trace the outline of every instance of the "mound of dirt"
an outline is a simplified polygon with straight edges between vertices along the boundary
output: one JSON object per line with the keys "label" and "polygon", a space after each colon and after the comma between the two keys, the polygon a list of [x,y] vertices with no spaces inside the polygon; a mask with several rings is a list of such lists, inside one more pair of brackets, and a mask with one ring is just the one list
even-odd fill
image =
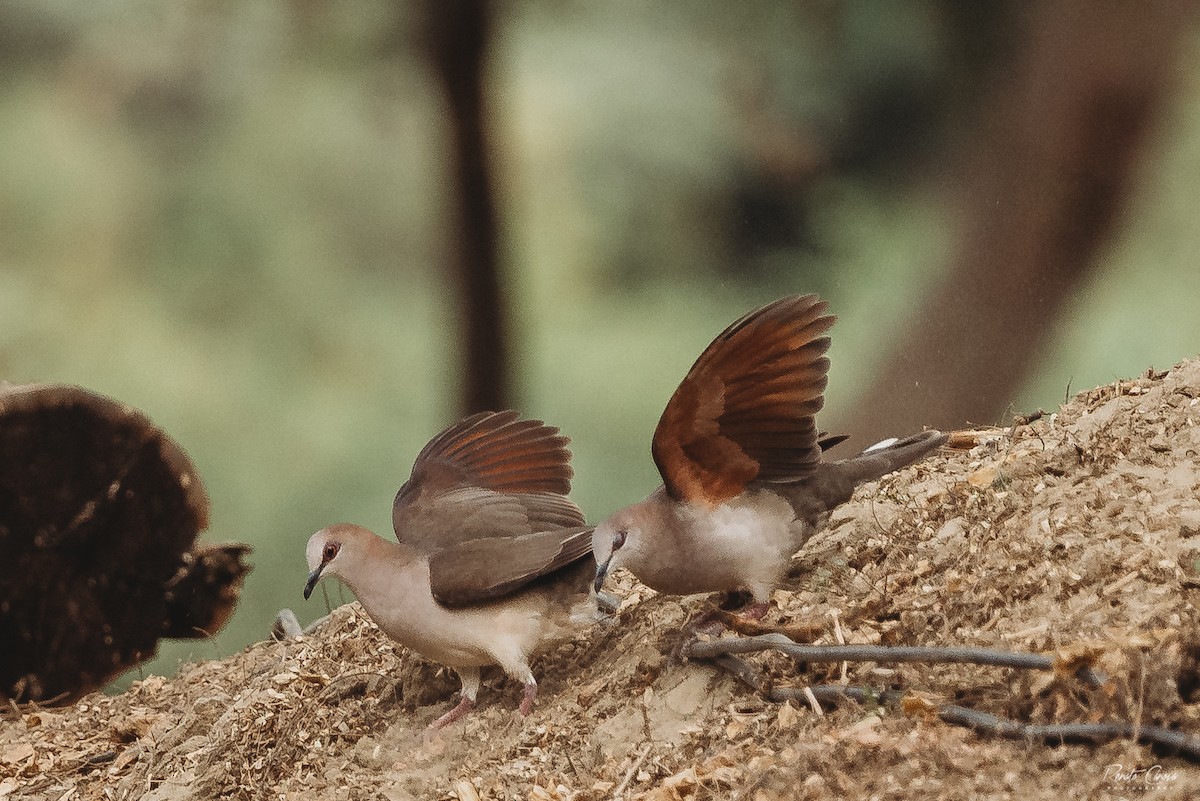
{"label": "mound of dirt", "polygon": [[[304,638],[257,644],[228,659],[186,666],[174,679],[150,677],[118,696],[91,695],[64,709],[14,708],[0,724],[0,799],[141,798],[163,801],[209,798],[557,799],[862,798],[1200,798],[1200,772],[1182,760],[1124,740],[1094,747],[991,739],[942,723],[919,703],[894,708],[846,703],[819,716],[806,705],[771,704],[714,665],[680,660],[681,625],[708,600],[663,598],[619,574],[615,590],[625,596],[616,625],[600,626],[542,656],[534,666],[542,686],[538,706],[527,720],[514,716],[521,688],[495,673],[480,694],[480,709],[432,740],[422,733],[447,708],[458,685],[453,676],[386,640],[355,604],[337,609],[323,625]],[[1200,732],[1200,361],[1082,393],[1053,415],[959,438],[973,447],[941,454],[862,489],[798,555],[789,585],[776,593],[769,623],[817,626],[816,642],[981,646],[1047,652],[1096,665],[1110,680],[1092,691],[1070,676],[977,666],[910,664],[800,665],[775,653],[745,658],[777,684],[829,684],[903,689],[919,697],[1031,722],[1124,721]]]}

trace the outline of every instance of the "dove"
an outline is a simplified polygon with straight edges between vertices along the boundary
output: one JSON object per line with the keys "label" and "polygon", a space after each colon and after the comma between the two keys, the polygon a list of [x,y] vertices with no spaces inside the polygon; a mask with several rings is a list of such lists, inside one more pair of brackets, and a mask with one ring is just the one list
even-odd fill
{"label": "dove", "polygon": [[572,475],[568,439],[539,420],[520,420],[514,411],[478,413],[452,425],[434,437],[416,457],[409,480],[399,489],[392,506],[395,543],[355,524],[334,524],[311,535],[305,552],[310,571],[303,593],[307,600],[319,580],[332,575],[349,587],[372,620],[393,640],[456,671],[462,683],[460,703],[431,724],[434,731],[460,719],[475,706],[482,667],[494,664],[524,686],[519,712],[529,715],[538,690],[529,659],[541,648],[603,618],[602,602],[591,589],[595,568],[591,553],[591,531],[579,509],[568,497]]}
{"label": "dove", "polygon": [[652,456],[664,482],[645,499],[615,512],[595,527],[591,544],[597,567],[593,585],[599,592],[608,573],[620,566],[629,570],[644,584],[664,594],[683,595],[721,591],[750,593],[752,601],[741,614],[757,620],[768,612],[770,593],[782,580],[792,558],[810,536],[824,525],[833,509],[850,499],[855,488],[922,458],[948,440],[946,435],[934,429],[902,439],[880,443],[854,458],[825,462],[821,451],[844,438],[820,435],[814,418],[823,405],[829,367],[827,334],[835,319],[816,295],[801,295],[783,298],[747,314],[730,325],[703,351],[668,402],[653,436]]}

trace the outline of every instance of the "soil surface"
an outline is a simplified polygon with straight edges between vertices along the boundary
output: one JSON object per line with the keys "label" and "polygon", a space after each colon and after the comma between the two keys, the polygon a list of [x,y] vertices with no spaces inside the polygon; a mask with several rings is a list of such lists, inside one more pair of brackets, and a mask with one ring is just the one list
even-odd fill
{"label": "soil surface", "polygon": [[[1028,723],[1119,721],[1200,732],[1200,361],[1175,368],[1083,392],[1054,413],[956,437],[959,446],[861,489],[797,555],[788,585],[776,592],[766,623],[813,628],[809,642],[973,646],[1051,653],[1060,669],[1041,672],[971,665],[859,663],[805,666],[771,651],[743,657],[775,686],[834,684],[905,691],[903,704],[842,703],[817,716],[807,703],[773,703],[717,665],[680,658],[683,624],[712,598],[663,598],[619,573],[613,589],[624,598],[616,623],[596,627],[542,655],[533,667],[542,687],[536,709],[526,720],[514,715],[522,688],[497,672],[485,680],[476,712],[431,739],[424,728],[454,702],[457,678],[385,639],[355,604],[338,608],[324,624],[302,638],[256,644],[227,659],[186,666],[175,678],[149,677],[119,696],[89,695],[68,708],[11,708],[0,721],[0,799],[196,799],[221,797],[299,799],[687,799],[876,798],[1184,799],[1200,797],[1200,766],[1125,739],[1100,745],[1059,745],[984,736],[938,719],[937,704],[950,703]],[[1106,684],[1093,690],[1072,674],[1084,663],[1104,673]]]}

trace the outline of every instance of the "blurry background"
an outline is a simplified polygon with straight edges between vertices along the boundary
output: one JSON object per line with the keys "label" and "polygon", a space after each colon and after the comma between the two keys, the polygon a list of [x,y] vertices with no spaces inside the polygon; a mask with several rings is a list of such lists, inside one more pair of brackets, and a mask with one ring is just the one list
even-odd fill
{"label": "blurry background", "polygon": [[883,434],[995,421],[1060,402],[1068,392],[1174,363],[1200,351],[1200,30],[1186,0],[1097,8],[1093,3],[834,0],[753,3],[415,2],[9,0],[0,5],[0,379],[81,383],[145,410],[191,453],[214,501],[209,539],[251,542],[256,566],[232,623],[212,642],[167,645],[144,671],[171,672],[180,659],[220,656],[266,636],[275,611],[291,605],[305,622],[325,612],[322,600],[301,601],[307,536],[330,522],[356,521],[388,535],[391,499],[425,440],[473,406],[510,405],[560,426],[574,439],[577,500],[592,520],[643,495],[657,483],[648,441],[668,395],[709,339],[744,311],[789,292],[819,291],[839,314],[824,429],[849,432],[861,448]]}

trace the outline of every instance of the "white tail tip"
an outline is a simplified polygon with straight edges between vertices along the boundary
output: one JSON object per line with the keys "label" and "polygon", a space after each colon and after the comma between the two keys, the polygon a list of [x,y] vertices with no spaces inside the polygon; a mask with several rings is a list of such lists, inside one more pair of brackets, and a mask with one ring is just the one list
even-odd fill
{"label": "white tail tip", "polygon": [[899,439],[895,437],[891,437],[880,441],[870,446],[862,451],[864,454],[888,448],[897,443]]}

